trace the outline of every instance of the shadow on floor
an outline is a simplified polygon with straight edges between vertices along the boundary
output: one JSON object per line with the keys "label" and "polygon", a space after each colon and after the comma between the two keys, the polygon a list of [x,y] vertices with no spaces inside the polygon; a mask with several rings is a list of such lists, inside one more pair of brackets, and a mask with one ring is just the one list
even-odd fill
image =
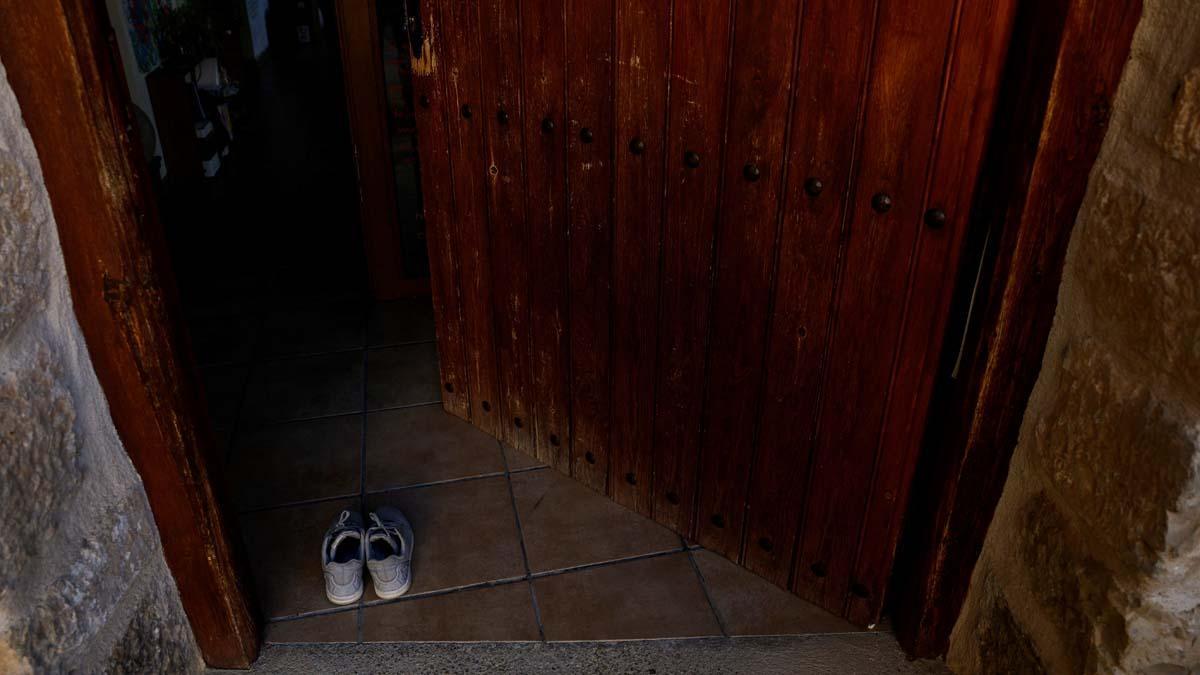
{"label": "shadow on floor", "polygon": [[[854,627],[703,549],[687,545],[678,535],[561,475],[526,454],[510,449],[441,409],[432,313],[425,301],[371,304],[345,298],[198,322],[194,331],[215,425],[227,445],[227,480],[231,502],[237,506],[264,613],[269,619],[267,642],[518,641],[569,641],[851,632]],[[339,609],[326,600],[318,555],[323,532],[341,509],[370,509],[382,504],[396,505],[407,513],[416,533],[413,589],[400,600],[380,601],[369,588],[359,604]]]}

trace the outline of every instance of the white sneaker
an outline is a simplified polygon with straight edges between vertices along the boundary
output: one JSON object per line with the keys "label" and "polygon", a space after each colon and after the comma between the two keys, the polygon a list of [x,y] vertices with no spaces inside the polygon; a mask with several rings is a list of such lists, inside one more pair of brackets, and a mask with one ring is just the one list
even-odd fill
{"label": "white sneaker", "polygon": [[343,510],[324,536],[322,551],[322,563],[326,586],[327,597],[333,604],[344,605],[358,601],[363,593],[363,567],[365,555],[365,539],[361,514],[347,510]]}
{"label": "white sneaker", "polygon": [[392,599],[405,594],[411,586],[411,565],[414,536],[410,525],[401,510],[388,506],[383,506],[369,516],[375,524],[367,530],[366,536],[368,553],[367,566],[371,575],[376,595],[383,599]]}

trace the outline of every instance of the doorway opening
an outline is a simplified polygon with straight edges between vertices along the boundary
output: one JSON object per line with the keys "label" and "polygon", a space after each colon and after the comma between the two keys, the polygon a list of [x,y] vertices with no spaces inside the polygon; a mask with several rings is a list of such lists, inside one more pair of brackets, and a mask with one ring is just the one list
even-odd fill
{"label": "doorway opening", "polygon": [[[186,3],[174,9],[153,3],[112,2],[107,5],[139,122],[146,170],[150,175],[216,444],[216,473],[247,553],[268,643],[326,642],[590,640],[850,632],[858,629],[560,474],[531,455],[516,450],[444,411],[421,199],[410,53],[412,19],[402,2],[357,3],[293,0]],[[361,601],[337,607],[326,598],[319,553],[327,527],[345,510],[367,513],[384,504],[404,510],[416,533],[412,589],[398,600],[380,600],[368,583]]]}

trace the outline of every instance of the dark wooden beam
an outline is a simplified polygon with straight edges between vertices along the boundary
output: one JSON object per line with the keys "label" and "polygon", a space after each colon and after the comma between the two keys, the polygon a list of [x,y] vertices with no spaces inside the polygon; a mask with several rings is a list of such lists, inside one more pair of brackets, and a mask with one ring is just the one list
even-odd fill
{"label": "dark wooden beam", "polygon": [[1019,9],[998,111],[974,212],[972,237],[979,265],[963,265],[958,305],[967,336],[960,356],[953,332],[943,365],[944,378],[935,396],[906,529],[889,602],[898,637],[909,654],[925,657],[943,654],[966,597],[971,576],[1007,476],[1027,402],[1038,377],[1053,318],[1068,242],[1106,131],[1111,105],[1141,12],[1141,0],[1025,0]]}
{"label": "dark wooden beam", "polygon": [[211,667],[246,668],[255,660],[259,646],[259,626],[253,614],[247,580],[231,524],[220,507],[210,471],[213,444],[178,305],[164,237],[135,137],[124,80],[102,4],[85,0],[38,1],[0,0],[0,55],[37,150],[61,241],[76,315],[118,433],[145,486],[169,565],[202,655]]}

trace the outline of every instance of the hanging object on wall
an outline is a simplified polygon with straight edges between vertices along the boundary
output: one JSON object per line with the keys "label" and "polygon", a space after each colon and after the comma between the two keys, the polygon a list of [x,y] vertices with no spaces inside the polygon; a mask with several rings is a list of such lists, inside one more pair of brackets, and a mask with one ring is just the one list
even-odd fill
{"label": "hanging object on wall", "polygon": [[123,7],[126,24],[131,40],[133,50],[140,72],[147,73],[158,67],[160,60],[158,49],[154,36],[160,12],[159,0],[123,0]]}

